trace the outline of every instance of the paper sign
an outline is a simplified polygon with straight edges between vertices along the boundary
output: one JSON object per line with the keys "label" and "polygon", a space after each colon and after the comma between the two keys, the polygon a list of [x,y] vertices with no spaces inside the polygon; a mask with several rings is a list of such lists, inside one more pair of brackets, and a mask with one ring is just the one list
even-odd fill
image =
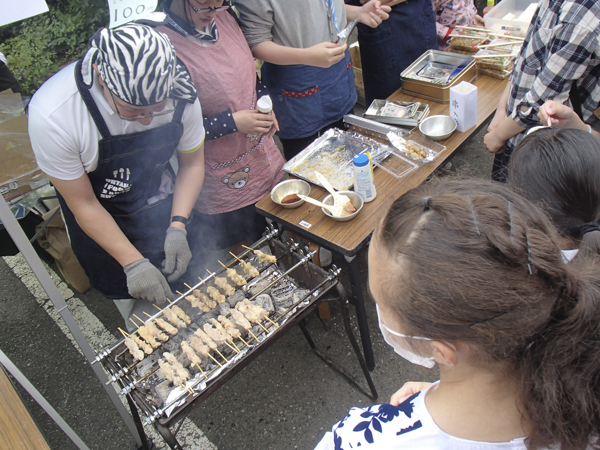
{"label": "paper sign", "polygon": [[303,220],[300,223],[299,221],[299,225],[303,226],[304,228],[308,229],[313,226],[309,223]]}
{"label": "paper sign", "polygon": [[110,29],[138,19],[152,12],[156,9],[158,0],[108,0],[108,2],[110,13]]}
{"label": "paper sign", "polygon": [[467,82],[464,81],[456,86],[450,88],[450,115],[457,123],[457,128],[459,132],[464,132],[476,125],[477,119],[477,87]]}
{"label": "paper sign", "polygon": [[24,1],[4,0],[0,0],[0,10],[3,12],[0,15],[0,26],[21,20],[39,14],[49,11],[45,0],[28,0]]}

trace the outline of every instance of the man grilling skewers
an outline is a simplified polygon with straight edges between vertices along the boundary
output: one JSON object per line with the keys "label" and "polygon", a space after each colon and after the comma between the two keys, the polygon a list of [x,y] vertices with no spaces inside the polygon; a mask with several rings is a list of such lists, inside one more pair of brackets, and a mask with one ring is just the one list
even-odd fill
{"label": "man grilling skewers", "polygon": [[[129,24],[115,29],[101,29],[91,38],[91,46],[81,60],[66,67],[45,83],[32,99],[29,112],[29,132],[38,164],[55,186],[74,251],[94,287],[116,303],[131,329],[129,317],[144,310],[151,311],[149,302],[161,304],[172,294],[169,284],[184,274],[192,257],[185,227],[204,181],[204,133],[202,113],[195,88],[186,69],[177,62],[174,50],[167,37],[147,26]],[[179,168],[177,176],[168,162],[176,153]]]}

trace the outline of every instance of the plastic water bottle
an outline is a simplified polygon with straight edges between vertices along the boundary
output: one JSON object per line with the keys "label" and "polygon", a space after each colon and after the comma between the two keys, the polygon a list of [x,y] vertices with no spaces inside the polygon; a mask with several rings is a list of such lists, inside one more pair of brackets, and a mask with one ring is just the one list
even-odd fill
{"label": "plastic water bottle", "polygon": [[354,191],[361,195],[365,203],[366,202],[371,202],[376,196],[376,190],[373,176],[373,172],[369,156],[365,154],[359,154],[353,158],[354,182]]}

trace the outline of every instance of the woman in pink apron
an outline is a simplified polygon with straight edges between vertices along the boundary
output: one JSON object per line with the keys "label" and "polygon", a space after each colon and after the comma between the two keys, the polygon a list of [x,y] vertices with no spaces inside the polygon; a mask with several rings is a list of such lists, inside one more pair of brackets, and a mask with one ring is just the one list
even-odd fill
{"label": "woman in pink apron", "polygon": [[205,179],[201,194],[196,204],[195,225],[196,232],[216,237],[210,243],[202,242],[210,249],[228,248],[243,242],[252,242],[260,237],[266,226],[265,219],[257,214],[254,204],[271,190],[281,179],[284,160],[272,137],[277,127],[274,115],[261,114],[257,109],[257,100],[268,93],[257,79],[254,59],[243,35],[232,13],[229,0],[204,1],[200,0],[167,0],[164,5],[165,15],[153,17],[158,19],[157,29],[168,35],[176,50],[177,56],[187,67],[198,90],[206,129],[205,154]]}

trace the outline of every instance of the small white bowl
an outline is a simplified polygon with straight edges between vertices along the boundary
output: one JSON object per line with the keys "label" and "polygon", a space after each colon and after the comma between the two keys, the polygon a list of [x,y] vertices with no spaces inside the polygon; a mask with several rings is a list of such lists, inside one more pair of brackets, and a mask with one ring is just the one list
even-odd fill
{"label": "small white bowl", "polygon": [[[364,205],[364,201],[362,197],[357,193],[353,191],[336,191],[340,194],[348,196],[352,204],[356,210],[354,213],[344,216],[335,216],[330,213],[330,211],[324,208],[321,208],[324,214],[333,219],[340,222],[343,222],[351,220],[358,214]],[[331,194],[330,194],[321,202],[327,205],[333,205],[333,198]]]}
{"label": "small white bowl", "polygon": [[308,196],[311,190],[309,183],[303,180],[297,179],[288,179],[277,184],[271,191],[271,197],[272,201],[281,206],[288,209],[292,209],[300,206],[304,203],[304,199],[293,203],[281,203],[281,200],[286,196],[292,194],[297,194]]}
{"label": "small white bowl", "polygon": [[443,140],[449,137],[457,128],[457,124],[455,120],[449,116],[441,115],[434,115],[436,116],[431,116],[422,121],[419,125],[419,129],[422,134],[431,139],[437,141]]}

